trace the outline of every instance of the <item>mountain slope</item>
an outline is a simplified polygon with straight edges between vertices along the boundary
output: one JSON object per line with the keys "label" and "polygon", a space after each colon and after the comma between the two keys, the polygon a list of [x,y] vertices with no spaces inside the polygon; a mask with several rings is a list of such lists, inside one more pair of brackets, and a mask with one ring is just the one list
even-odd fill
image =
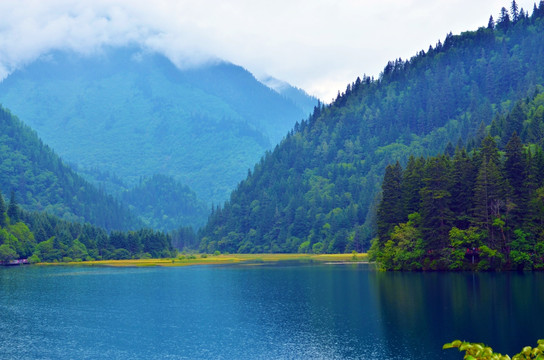
{"label": "mountain slope", "polygon": [[378,81],[368,78],[358,79],[329,106],[317,108],[308,121],[298,124],[285,140],[257,164],[252,174],[239,185],[223,208],[215,209],[205,229],[200,233],[202,250],[253,252],[269,251],[274,252],[339,252],[366,249],[375,231],[375,217],[381,181],[386,164],[399,160],[404,164],[410,155],[429,155],[441,152],[449,141],[456,143],[460,139],[466,139],[491,121],[494,113],[510,109],[514,101],[533,93],[538,86],[544,84],[544,1],[531,18],[525,15],[514,24],[508,18],[500,19],[495,27],[484,28],[454,36],[449,33],[444,42],[419,53],[408,61],[398,60],[388,63]]}
{"label": "mountain slope", "polygon": [[118,176],[131,187],[137,184],[140,177],[150,177],[156,174],[169,175],[189,186],[206,202],[220,202],[227,198],[229,192],[255,163],[265,150],[277,143],[294,124],[305,116],[304,112],[294,104],[259,82],[246,70],[231,64],[221,63],[198,69],[181,71],[161,55],[144,53],[139,48],[105,49],[101,56],[83,58],[77,54],[53,53],[12,74],[0,84],[0,102],[10,109],[29,125],[68,162],[77,164],[80,171],[84,172],[94,168]]}
{"label": "mountain slope", "polygon": [[198,200],[195,193],[190,190],[187,186],[182,185],[172,178],[164,175],[156,175],[148,179],[143,180],[139,185],[132,189],[121,194],[121,199],[123,203],[128,205],[133,212],[138,215],[146,227],[165,231],[169,231],[177,229],[181,226],[191,226],[196,229],[205,224],[208,214],[208,210],[204,203]]}
{"label": "mountain slope", "polygon": [[107,229],[119,229],[123,230],[141,226],[141,224],[129,210],[120,204],[112,197],[97,189],[74,172],[47,146],[43,144],[34,131],[20,121],[8,111],[0,107],[0,189],[5,195],[14,190],[18,202],[27,210],[36,211],[44,211],[70,221],[89,222]]}

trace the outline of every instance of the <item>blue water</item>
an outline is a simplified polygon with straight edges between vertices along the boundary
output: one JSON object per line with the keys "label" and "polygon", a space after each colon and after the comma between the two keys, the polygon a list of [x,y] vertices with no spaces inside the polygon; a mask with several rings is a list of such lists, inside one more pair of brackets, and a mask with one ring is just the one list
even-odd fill
{"label": "blue water", "polygon": [[503,353],[514,353],[544,337],[544,273],[509,273],[487,274],[457,273],[381,273],[373,271],[366,265],[330,265],[266,266],[200,266],[173,268],[36,267],[30,266],[0,268],[0,358],[5,359],[397,359],[463,359],[455,350],[441,351],[442,344],[457,338],[485,342]]}

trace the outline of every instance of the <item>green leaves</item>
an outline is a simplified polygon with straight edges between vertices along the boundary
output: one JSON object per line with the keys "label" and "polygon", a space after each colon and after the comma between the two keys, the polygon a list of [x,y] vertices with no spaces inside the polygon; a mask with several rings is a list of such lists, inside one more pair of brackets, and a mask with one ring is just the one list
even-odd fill
{"label": "green leaves", "polygon": [[544,360],[544,340],[538,340],[538,346],[534,348],[527,346],[523,348],[521,352],[513,356],[511,359],[509,355],[502,355],[502,354],[493,352],[492,348],[480,343],[463,342],[459,340],[454,341],[443,345],[443,349],[458,348],[460,352],[465,352],[464,360],[527,360],[531,359],[538,360]]}

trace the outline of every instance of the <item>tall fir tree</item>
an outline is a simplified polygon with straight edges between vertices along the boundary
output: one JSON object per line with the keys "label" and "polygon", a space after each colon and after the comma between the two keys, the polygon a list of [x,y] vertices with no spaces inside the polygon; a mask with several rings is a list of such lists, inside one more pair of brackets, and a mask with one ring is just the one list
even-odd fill
{"label": "tall fir tree", "polygon": [[378,236],[381,244],[385,242],[390,233],[396,225],[404,220],[403,215],[401,182],[402,180],[402,169],[400,163],[397,161],[395,165],[388,165],[386,168],[382,185],[382,199],[378,207],[378,217],[379,219],[377,224],[378,230]]}
{"label": "tall fir tree", "polygon": [[527,181],[527,174],[526,159],[523,152],[523,146],[520,138],[515,131],[505,148],[505,155],[506,159],[504,164],[505,176],[509,184],[512,197],[512,202],[514,205],[510,215],[511,222],[511,226],[515,227],[519,227],[523,221],[523,217],[527,212],[528,199],[529,195],[528,193],[529,189],[526,187]]}
{"label": "tall fir tree", "polygon": [[8,216],[10,220],[10,224],[14,224],[18,222],[19,221],[18,216],[18,205],[16,201],[16,198],[15,191],[12,190],[11,193],[9,205],[7,211],[7,216]]}
{"label": "tall fir tree", "polygon": [[2,195],[0,191],[0,227],[5,227],[6,225],[6,206]]}
{"label": "tall fir tree", "polygon": [[451,228],[452,214],[450,207],[451,203],[451,166],[448,156],[438,156],[428,160],[425,167],[423,182],[424,186],[421,191],[421,201],[422,229],[424,236],[427,241],[426,245],[428,249],[440,249],[447,245],[449,230]]}
{"label": "tall fir tree", "polygon": [[467,229],[470,225],[471,210],[473,206],[472,202],[474,185],[477,174],[473,159],[469,157],[465,149],[458,149],[454,155],[452,167],[452,183],[451,192],[452,196],[451,205],[451,209],[455,215],[454,224],[457,228],[463,229]]}

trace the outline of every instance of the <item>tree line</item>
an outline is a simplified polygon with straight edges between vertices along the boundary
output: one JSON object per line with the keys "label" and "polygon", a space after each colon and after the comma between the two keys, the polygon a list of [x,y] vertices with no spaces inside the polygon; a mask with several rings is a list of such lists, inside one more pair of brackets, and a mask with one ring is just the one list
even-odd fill
{"label": "tree line", "polygon": [[147,229],[126,232],[116,231],[109,233],[102,228],[86,223],[64,221],[53,215],[42,212],[30,212],[22,210],[17,204],[15,192],[12,191],[8,205],[0,192],[0,262],[5,262],[16,259],[28,259],[31,263],[42,262],[59,262],[122,259],[171,257],[176,255],[176,251],[171,244],[171,239],[168,234]]}

